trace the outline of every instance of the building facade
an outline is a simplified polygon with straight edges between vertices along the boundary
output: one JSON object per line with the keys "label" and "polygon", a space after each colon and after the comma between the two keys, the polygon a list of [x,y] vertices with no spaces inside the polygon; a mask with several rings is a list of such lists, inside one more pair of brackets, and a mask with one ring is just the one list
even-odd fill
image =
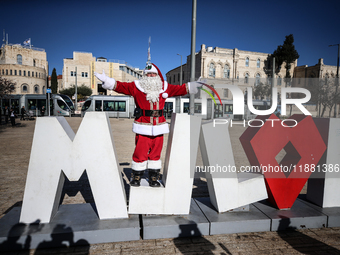
{"label": "building facade", "polygon": [[[207,81],[206,83],[215,87],[222,99],[232,99],[232,95],[228,89],[223,89],[223,84],[236,84],[244,93],[247,87],[255,86],[261,82],[264,83],[272,83],[272,61],[269,53],[265,53],[246,51],[236,49],[230,49],[215,47],[207,47],[203,43],[199,52],[196,53],[195,58],[195,81],[200,77]],[[178,67],[166,73],[167,81],[172,84],[179,84],[181,76],[180,73],[180,67]],[[190,81],[191,59],[190,54],[187,58],[187,63],[182,66],[182,79],[183,83]],[[279,93],[286,71],[283,64],[278,74],[275,74],[274,81],[274,86],[277,86]],[[291,77],[297,64],[297,61],[291,65]]]}
{"label": "building facade", "polygon": [[64,59],[62,79],[62,83],[63,87],[58,89],[65,89],[77,84],[77,86],[85,85],[92,89],[92,95],[101,95],[99,94],[107,95],[116,95],[117,93],[113,91],[107,91],[101,87],[101,82],[94,76],[94,72],[102,73],[104,69],[106,75],[115,79],[123,82],[127,82],[139,79],[142,75],[143,70],[141,70],[138,68],[134,68],[121,61],[110,60],[110,61],[103,57],[99,57],[97,58],[92,55],[92,53],[80,52],[73,52],[73,58]]}
{"label": "building facade", "polygon": [[46,53],[44,49],[37,48],[35,47],[23,46],[19,44],[9,44],[5,43],[7,44],[3,44],[0,50],[0,75],[3,77],[16,83],[15,91],[12,93],[21,94],[45,94],[47,85],[48,69],[48,65]]}

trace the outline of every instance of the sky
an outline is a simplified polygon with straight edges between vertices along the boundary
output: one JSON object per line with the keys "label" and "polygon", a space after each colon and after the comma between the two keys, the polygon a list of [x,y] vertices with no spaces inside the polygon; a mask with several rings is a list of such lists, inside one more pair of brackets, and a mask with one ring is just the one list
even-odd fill
{"label": "sky", "polygon": [[[55,67],[58,75],[62,74],[63,59],[73,57],[73,52],[91,52],[93,56],[124,61],[131,66],[144,69],[147,59],[148,40],[151,35],[151,61],[157,65],[163,74],[179,66],[181,62],[181,58],[178,54],[182,55],[184,65],[191,49],[192,0],[179,0],[163,1],[159,0],[139,1],[132,0],[126,1],[113,0],[109,1],[98,0],[94,1],[79,0],[59,1],[33,1],[1,0],[0,28],[8,35],[9,43],[22,43],[27,39],[31,38],[32,46],[45,49],[49,66],[49,75]],[[287,35],[293,34],[295,48],[299,54],[298,65],[305,65],[312,66],[317,64],[319,59],[323,58],[325,64],[337,66],[338,46],[328,47],[340,43],[339,20],[340,22],[340,0],[307,1],[297,0],[276,1],[268,0],[255,1],[245,0],[232,1],[224,0],[197,0],[196,47],[196,53],[200,50],[202,43],[207,46],[268,53],[273,53],[278,45],[282,45]]]}

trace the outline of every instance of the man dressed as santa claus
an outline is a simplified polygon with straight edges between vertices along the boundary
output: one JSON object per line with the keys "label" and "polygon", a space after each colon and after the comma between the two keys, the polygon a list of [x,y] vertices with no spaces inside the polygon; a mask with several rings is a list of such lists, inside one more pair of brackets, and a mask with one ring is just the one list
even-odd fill
{"label": "man dressed as santa claus", "polygon": [[94,73],[97,78],[103,83],[102,88],[109,90],[113,90],[119,93],[133,96],[135,101],[136,108],[134,114],[135,119],[133,125],[133,132],[136,133],[135,141],[136,145],[132,159],[132,172],[130,185],[135,186],[140,186],[140,182],[145,170],[148,169],[149,183],[150,187],[160,187],[158,180],[162,163],[160,159],[161,152],[163,145],[163,135],[170,132],[164,116],[164,110],[165,100],[169,97],[182,96],[188,93],[197,93],[198,89],[202,85],[197,82],[191,82],[181,85],[172,85],[165,82],[162,75],[156,64],[148,64],[144,71],[144,75],[140,80],[136,80],[132,82],[120,82],[105,75],[104,70],[102,74]]}

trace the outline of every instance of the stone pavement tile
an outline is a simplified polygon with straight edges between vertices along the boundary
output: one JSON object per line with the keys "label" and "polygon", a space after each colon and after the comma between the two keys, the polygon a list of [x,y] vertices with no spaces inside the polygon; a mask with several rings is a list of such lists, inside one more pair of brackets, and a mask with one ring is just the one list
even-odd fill
{"label": "stone pavement tile", "polygon": [[257,248],[257,249],[261,250],[272,249],[283,249],[288,248],[289,245],[284,241],[280,240],[273,240],[275,241],[268,240],[264,240],[262,241],[255,241],[254,243]]}
{"label": "stone pavement tile", "polygon": [[120,249],[129,248],[134,248],[134,247],[142,249],[145,248],[155,246],[155,240],[139,240],[137,241],[130,241],[124,242],[114,243],[114,247],[115,249],[120,248]]}

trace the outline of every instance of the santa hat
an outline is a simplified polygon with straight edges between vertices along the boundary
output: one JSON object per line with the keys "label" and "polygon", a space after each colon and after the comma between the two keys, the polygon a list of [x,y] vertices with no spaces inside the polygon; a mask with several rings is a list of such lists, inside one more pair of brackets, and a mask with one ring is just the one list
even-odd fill
{"label": "santa hat", "polygon": [[162,81],[163,82],[164,82],[164,78],[163,78],[162,74],[159,69],[156,65],[152,63],[151,65],[147,65],[144,70],[144,71],[145,74],[150,73],[155,73],[159,75]]}

